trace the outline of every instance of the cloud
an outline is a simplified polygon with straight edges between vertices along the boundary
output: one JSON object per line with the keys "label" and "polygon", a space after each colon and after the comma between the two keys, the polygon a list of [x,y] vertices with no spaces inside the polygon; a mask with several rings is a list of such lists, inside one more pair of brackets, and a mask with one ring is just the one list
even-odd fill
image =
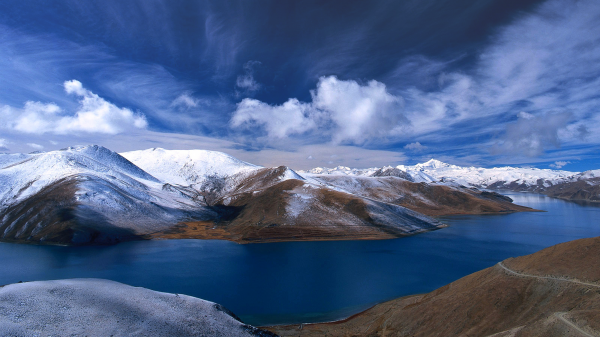
{"label": "cloud", "polygon": [[10,150],[7,146],[7,145],[9,142],[5,139],[0,138],[0,151],[10,151]]}
{"label": "cloud", "polygon": [[282,105],[274,106],[265,103],[254,99],[245,98],[238,104],[235,112],[231,119],[230,124],[233,128],[239,129],[243,128],[247,129],[262,128],[270,139],[282,139],[292,135],[304,133],[317,127],[314,116],[315,112],[311,104],[301,102],[296,99],[290,99]]}
{"label": "cloud", "polygon": [[548,148],[558,148],[560,145],[558,134],[560,129],[564,128],[573,117],[571,113],[567,112],[559,113],[550,113],[539,116],[535,116],[525,112],[519,112],[517,121],[506,126],[506,132],[504,136],[492,149],[492,153],[504,153],[508,154],[521,153],[531,157],[539,156]]}
{"label": "cloud", "polygon": [[27,143],[28,146],[36,150],[41,150],[45,147],[44,146],[34,143]]}
{"label": "cloud", "polygon": [[254,68],[260,65],[262,63],[258,61],[249,61],[243,66],[245,74],[237,76],[236,85],[237,88],[241,89],[241,92],[237,92],[236,95],[239,96],[243,94],[246,95],[251,95],[255,93],[260,90],[262,86],[254,79]]}
{"label": "cloud", "polygon": [[553,168],[559,169],[571,163],[570,161],[557,161],[553,164],[548,165]]}
{"label": "cloud", "polygon": [[[453,64],[420,57],[405,58],[399,66],[399,74],[403,74],[416,64],[430,77],[437,76],[438,86],[416,84],[412,87],[400,80],[401,87],[394,87],[393,92],[405,99],[405,114],[412,124],[411,132],[405,132],[405,138],[417,138],[422,141],[450,144],[476,142],[482,144],[491,140],[509,143],[514,155],[538,156],[545,153],[545,148],[554,148],[561,144],[589,144],[600,141],[600,137],[594,136],[596,131],[600,131],[600,120],[597,113],[600,109],[600,98],[597,91],[600,86],[600,44],[592,37],[600,35],[600,26],[596,23],[600,12],[600,2],[589,0],[576,1],[550,0],[537,7],[529,14],[520,16],[511,23],[499,29],[491,36],[489,45],[477,56],[477,60],[468,71],[459,71],[446,67]],[[549,130],[543,131],[531,124],[535,132],[528,137],[527,132],[516,130],[525,126],[525,121],[509,127],[510,118],[520,111],[533,115]],[[542,120],[546,116],[565,116],[572,113],[572,119],[563,119],[567,125],[556,132],[554,127]]]}
{"label": "cloud", "polygon": [[408,144],[403,148],[405,149],[416,152],[421,152],[428,148],[427,147],[427,146],[422,145],[420,142],[416,142]]}
{"label": "cloud", "polygon": [[147,122],[145,116],[125,108],[120,108],[86,89],[76,79],[64,82],[65,93],[77,96],[79,100],[79,106],[75,114],[67,114],[55,103],[26,102],[22,110],[5,105],[0,111],[2,122],[0,126],[6,129],[27,133],[38,134],[51,133],[55,134],[84,133],[98,133],[115,134],[134,129],[143,129],[147,127]]}
{"label": "cloud", "polygon": [[334,76],[320,78],[316,89],[311,91],[312,102],[308,103],[301,102],[295,98],[290,99],[282,105],[272,105],[253,99],[245,99],[240,102],[230,121],[231,127],[235,129],[261,128],[270,140],[280,139],[293,135],[299,135],[310,131],[321,130],[326,133],[334,144],[347,143],[362,144],[371,139],[389,136],[398,132],[409,124],[408,120],[403,116],[402,111],[403,100],[399,97],[389,94],[384,84],[373,80],[364,85],[351,80],[340,80]]}
{"label": "cloud", "polygon": [[194,108],[198,107],[199,103],[198,99],[194,98],[188,93],[183,93],[174,100],[171,105],[175,107]]}

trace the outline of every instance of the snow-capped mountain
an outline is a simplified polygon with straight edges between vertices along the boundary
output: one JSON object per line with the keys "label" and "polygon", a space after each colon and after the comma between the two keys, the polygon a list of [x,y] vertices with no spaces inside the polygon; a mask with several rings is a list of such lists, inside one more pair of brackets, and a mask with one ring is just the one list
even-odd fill
{"label": "snow-capped mountain", "polygon": [[221,152],[202,150],[167,150],[160,148],[151,148],[153,149],[120,153],[122,156],[142,169],[164,182],[186,186],[199,186],[210,178],[231,176],[239,174],[252,172],[262,168],[262,167],[247,163]]}
{"label": "snow-capped mountain", "polygon": [[504,167],[493,168],[463,167],[449,164],[432,159],[424,163],[417,164],[413,166],[401,165],[394,167],[388,166],[381,168],[359,169],[353,169],[345,167],[339,167],[331,169],[318,167],[305,172],[299,171],[309,176],[326,175],[371,176],[380,169],[384,171],[394,169],[407,173],[414,182],[431,182],[452,184],[482,188],[487,188],[538,191],[553,185],[577,179],[578,172],[532,168]]}
{"label": "snow-capped mountain", "polygon": [[68,241],[74,243],[100,242],[106,243],[163,230],[184,219],[193,218],[204,219],[215,215],[206,207],[201,196],[196,191],[182,187],[165,188],[163,183],[115,152],[99,146],[70,147],[63,150],[19,156],[15,155],[10,159],[19,158],[0,168],[0,233],[4,239],[46,241]]}
{"label": "snow-capped mountain", "polygon": [[100,146],[84,146],[42,153],[0,155],[0,240],[70,244],[112,243],[124,240],[163,237],[219,238],[245,242],[288,240],[363,238],[391,238],[439,228],[442,224],[427,216],[398,205],[366,198],[313,179],[306,179],[288,167],[265,168],[247,163],[220,152],[198,150],[182,151],[152,149],[119,154]]}

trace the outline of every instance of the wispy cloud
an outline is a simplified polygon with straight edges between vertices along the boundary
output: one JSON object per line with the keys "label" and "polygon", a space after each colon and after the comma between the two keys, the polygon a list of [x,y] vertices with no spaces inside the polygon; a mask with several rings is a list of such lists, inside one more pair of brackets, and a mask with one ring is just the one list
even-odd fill
{"label": "wispy cloud", "polygon": [[[600,14],[600,3],[593,1],[576,1],[552,0],[538,7],[534,13],[523,16],[497,32],[490,44],[481,54],[473,72],[462,73],[440,70],[438,77],[441,90],[423,91],[413,87],[400,92],[406,100],[406,115],[413,122],[414,137],[430,139],[440,136],[438,132],[445,129],[460,130],[457,134],[483,140],[497,137],[504,149],[528,156],[539,156],[549,147],[555,147],[564,142],[582,143],[596,141],[585,137],[600,129],[600,122],[596,113],[600,108],[598,89],[600,85],[600,47],[592,36],[600,36],[600,28],[597,24],[597,18]],[[520,118],[515,124],[511,118],[521,111],[532,118]],[[477,122],[481,127],[470,129],[462,126]],[[437,64],[433,64],[430,68],[438,70]]]}
{"label": "wispy cloud", "polygon": [[236,92],[236,96],[247,95],[252,95],[259,91],[262,86],[254,79],[254,75],[255,67],[260,66],[261,62],[257,61],[248,61],[244,66],[244,74],[238,76],[236,82],[236,87],[240,90]]}
{"label": "wispy cloud", "polygon": [[492,153],[520,153],[532,157],[540,156],[548,147],[558,148],[560,144],[558,133],[561,128],[563,128],[572,120],[573,116],[570,112],[554,113],[549,113],[537,116],[524,112],[520,112],[516,122],[508,124],[506,132],[502,139],[492,148]]}
{"label": "wispy cloud", "polygon": [[199,104],[199,100],[193,97],[188,93],[183,93],[174,100],[173,101],[171,105],[175,107],[192,108],[197,108]]}
{"label": "wispy cloud", "polygon": [[570,161],[557,161],[552,164],[548,165],[553,168],[560,169],[567,165],[571,163]]}
{"label": "wispy cloud", "polygon": [[44,146],[39,144],[33,143],[27,143],[28,146],[36,150],[40,150],[44,149]]}
{"label": "wispy cloud", "polygon": [[404,146],[404,149],[411,151],[418,152],[423,152],[426,148],[427,150],[427,146],[422,145],[420,142],[413,142],[415,143],[411,143]]}
{"label": "wispy cloud", "polygon": [[5,139],[0,138],[0,151],[10,151],[10,150],[7,146],[9,142]]}

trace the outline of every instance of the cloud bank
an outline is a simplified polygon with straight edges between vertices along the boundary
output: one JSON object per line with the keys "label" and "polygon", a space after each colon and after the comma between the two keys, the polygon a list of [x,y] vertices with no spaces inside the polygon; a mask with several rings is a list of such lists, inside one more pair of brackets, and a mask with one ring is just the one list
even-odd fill
{"label": "cloud bank", "polygon": [[35,134],[53,133],[58,135],[73,133],[95,133],[116,134],[134,129],[145,129],[148,124],[144,115],[136,113],[126,108],[120,108],[86,89],[76,80],[70,80],[63,83],[65,93],[74,95],[79,98],[79,108],[72,114],[68,114],[57,105],[53,103],[46,103],[27,101],[23,108],[19,109],[6,105],[0,109],[1,122],[0,127],[13,131]]}
{"label": "cloud bank", "polygon": [[339,80],[336,76],[320,77],[316,90],[311,91],[312,102],[301,102],[293,97],[281,105],[272,105],[253,99],[246,98],[239,103],[230,121],[231,127],[235,129],[259,128],[269,140],[274,141],[293,135],[301,135],[310,132],[320,132],[325,135],[335,144],[362,144],[373,138],[382,138],[399,132],[409,124],[407,119],[402,115],[403,99],[390,94],[384,84],[373,80],[364,85],[352,80]]}

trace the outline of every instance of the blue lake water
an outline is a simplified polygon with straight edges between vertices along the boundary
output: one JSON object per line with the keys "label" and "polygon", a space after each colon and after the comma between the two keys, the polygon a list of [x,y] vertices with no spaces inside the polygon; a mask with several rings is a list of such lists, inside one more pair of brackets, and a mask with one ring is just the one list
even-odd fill
{"label": "blue lake water", "polygon": [[186,294],[221,303],[250,324],[256,325],[324,321],[342,318],[382,301],[411,294],[428,292],[468,274],[490,266],[508,257],[528,254],[558,243],[586,237],[600,236],[600,207],[573,203],[534,194],[509,193],[516,203],[547,211],[543,213],[519,213],[504,215],[444,217],[442,221],[449,224],[448,228],[401,239],[374,241],[297,242],[241,245],[225,241],[173,240],[130,242],[108,247],[63,247],[0,243],[0,284],[26,281],[71,278],[103,278],[160,291]]}

